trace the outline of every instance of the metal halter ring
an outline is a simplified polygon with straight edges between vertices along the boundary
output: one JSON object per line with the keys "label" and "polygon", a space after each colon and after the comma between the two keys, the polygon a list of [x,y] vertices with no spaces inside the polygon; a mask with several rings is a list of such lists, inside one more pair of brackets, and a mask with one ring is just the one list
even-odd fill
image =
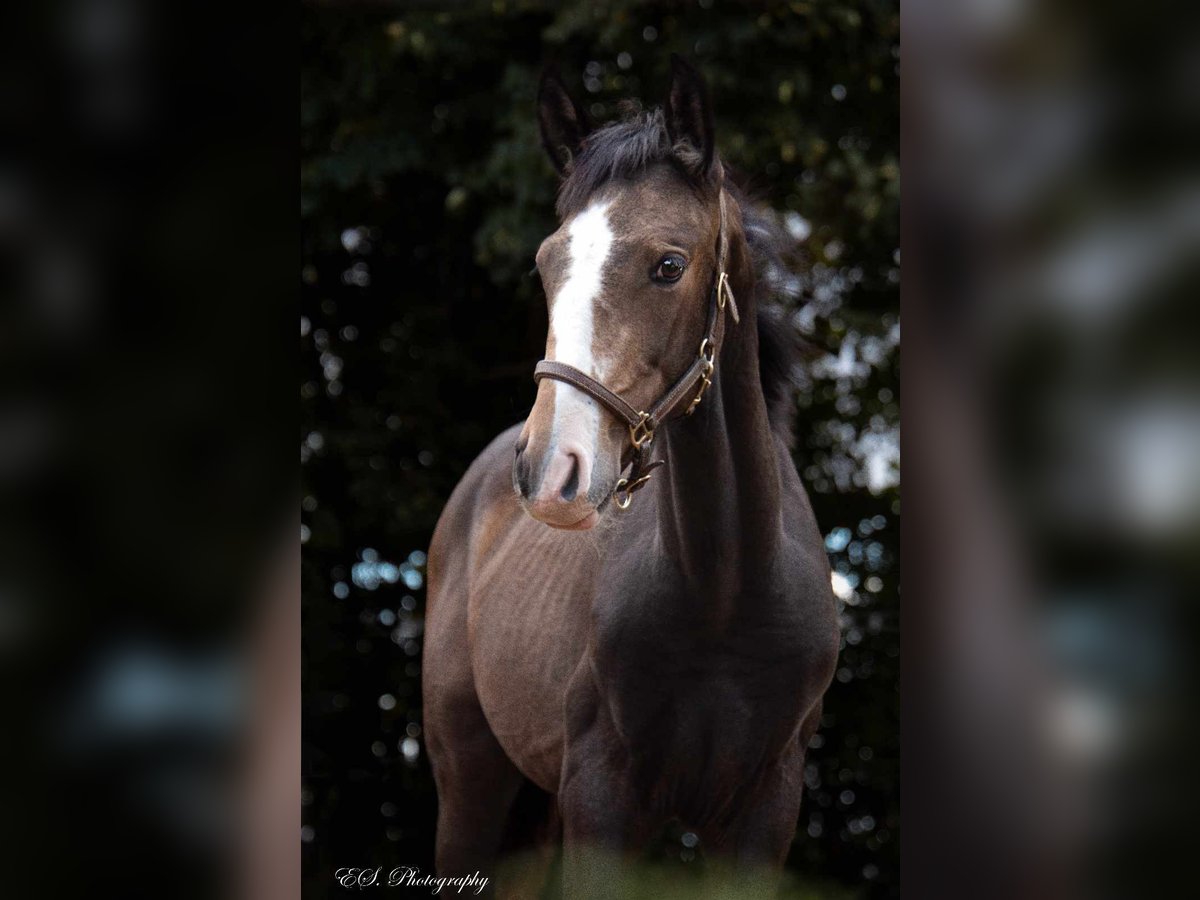
{"label": "metal halter ring", "polygon": [[643,411],[639,411],[640,421],[629,427],[631,441],[634,447],[640,449],[642,445],[653,440],[654,434],[654,429],[649,425],[650,415]]}
{"label": "metal halter ring", "polygon": [[723,310],[726,304],[728,292],[727,275],[726,271],[721,271],[717,283],[717,302],[718,308]]}
{"label": "metal halter ring", "polygon": [[627,509],[631,505],[633,493],[650,480],[651,474],[646,474],[630,482],[625,478],[619,479],[614,488],[612,496],[614,504],[621,510]]}

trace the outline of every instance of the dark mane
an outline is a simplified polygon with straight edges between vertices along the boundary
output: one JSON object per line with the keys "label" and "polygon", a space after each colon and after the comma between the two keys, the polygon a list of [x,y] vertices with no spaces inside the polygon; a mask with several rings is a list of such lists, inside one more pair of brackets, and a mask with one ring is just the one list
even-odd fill
{"label": "dark mane", "polygon": [[[791,448],[794,438],[795,405],[792,394],[796,384],[793,373],[802,359],[802,341],[784,315],[782,306],[773,302],[774,287],[786,272],[789,243],[786,233],[766,209],[750,200],[733,170],[724,165],[726,190],[739,206],[756,275],[755,290],[761,380],[772,428]],[[696,151],[688,145],[672,145],[661,109],[645,111],[627,105],[624,118],[599,127],[588,136],[580,154],[573,161],[559,191],[557,210],[562,220],[585,207],[592,194],[613,180],[632,179],[654,163],[673,163],[686,178]]]}

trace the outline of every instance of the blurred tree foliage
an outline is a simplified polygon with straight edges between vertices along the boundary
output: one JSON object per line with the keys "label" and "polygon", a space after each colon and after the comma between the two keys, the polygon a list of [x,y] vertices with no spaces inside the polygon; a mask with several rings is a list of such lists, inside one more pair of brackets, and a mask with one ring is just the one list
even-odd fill
{"label": "blurred tree foliage", "polygon": [[[324,897],[339,866],[416,864],[431,869],[436,800],[421,739],[420,671],[425,549],[436,518],[458,478],[492,435],[523,417],[533,400],[532,366],[543,352],[546,308],[531,262],[539,241],[554,228],[554,177],[537,138],[533,97],[543,62],[555,59],[597,119],[612,117],[625,96],[660,103],[671,50],[692,58],[708,76],[717,113],[719,148],[796,239],[797,272],[780,283],[779,300],[825,356],[799,375],[800,424],[795,457],[826,537],[846,624],[842,659],[806,775],[808,790],[790,866],[812,896],[895,896],[898,891],[898,281],[898,6],[893,0],[772,3],[494,2],[490,3],[314,6],[304,9],[301,121],[302,287],[301,353],[304,579],[304,849],[307,892]],[[668,851],[679,867],[701,865],[686,849]]]}

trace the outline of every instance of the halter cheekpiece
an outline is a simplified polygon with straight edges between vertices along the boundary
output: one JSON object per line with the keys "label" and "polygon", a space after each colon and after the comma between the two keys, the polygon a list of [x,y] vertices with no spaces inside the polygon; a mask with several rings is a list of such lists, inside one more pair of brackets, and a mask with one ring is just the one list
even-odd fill
{"label": "halter cheekpiece", "polygon": [[654,469],[664,464],[664,460],[650,461],[651,448],[657,429],[672,419],[692,414],[711,385],[716,361],[724,335],[724,313],[727,305],[736,325],[740,320],[726,270],[728,247],[725,194],[723,186],[719,191],[720,222],[718,235],[716,272],[710,293],[706,327],[696,358],[689,367],[647,411],[639,410],[603,384],[575,367],[555,361],[543,359],[535,366],[534,381],[549,378],[569,384],[595,399],[626,424],[629,430],[630,442],[622,457],[623,467],[629,465],[629,473],[618,480],[611,497],[618,508],[626,509],[631,505],[633,494],[648,482]]}

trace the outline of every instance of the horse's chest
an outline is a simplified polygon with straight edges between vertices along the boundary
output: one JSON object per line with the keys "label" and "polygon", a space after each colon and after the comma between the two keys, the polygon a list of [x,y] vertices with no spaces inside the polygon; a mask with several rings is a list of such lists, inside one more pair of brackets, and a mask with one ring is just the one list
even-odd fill
{"label": "horse's chest", "polygon": [[623,743],[632,750],[642,783],[656,782],[668,795],[688,794],[688,786],[710,786],[720,783],[745,782],[783,753],[812,701],[803,676],[803,661],[798,649],[776,627],[760,632],[750,629],[707,640],[676,634],[648,644],[630,635],[615,653],[600,648],[599,667],[603,705]]}
{"label": "horse's chest", "polygon": [[698,827],[714,822],[744,788],[759,782],[763,775],[781,762],[799,724],[801,703],[717,672],[706,676],[698,674],[689,679],[669,677],[643,684],[641,691],[606,696],[604,700],[622,744],[627,750],[627,777],[648,808],[661,815],[679,817]]}

